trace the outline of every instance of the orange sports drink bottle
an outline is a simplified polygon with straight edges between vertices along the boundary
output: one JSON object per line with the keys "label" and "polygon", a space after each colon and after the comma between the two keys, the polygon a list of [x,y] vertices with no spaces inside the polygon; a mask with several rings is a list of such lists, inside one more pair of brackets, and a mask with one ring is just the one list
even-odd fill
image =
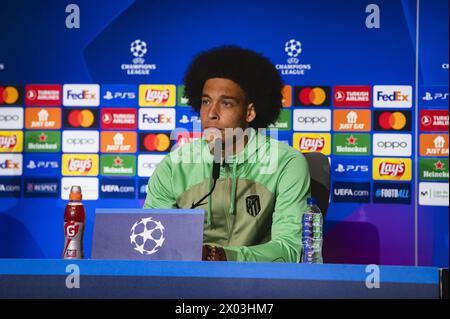
{"label": "orange sports drink bottle", "polygon": [[82,199],[81,186],[72,186],[70,192],[68,205],[67,203],[64,214],[64,231],[65,241],[63,255],[63,259],[83,259],[84,255],[83,248],[83,238],[85,222],[85,209],[81,201]]}

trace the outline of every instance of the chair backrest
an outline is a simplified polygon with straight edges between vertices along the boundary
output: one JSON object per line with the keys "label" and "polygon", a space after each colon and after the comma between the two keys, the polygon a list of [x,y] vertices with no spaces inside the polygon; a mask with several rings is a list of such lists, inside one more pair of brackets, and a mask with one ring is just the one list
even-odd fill
{"label": "chair backrest", "polygon": [[322,212],[324,219],[329,205],[330,193],[330,164],[328,158],[324,154],[317,152],[312,152],[310,153],[303,153],[303,154],[307,160],[309,166],[311,185],[311,196],[315,197]]}

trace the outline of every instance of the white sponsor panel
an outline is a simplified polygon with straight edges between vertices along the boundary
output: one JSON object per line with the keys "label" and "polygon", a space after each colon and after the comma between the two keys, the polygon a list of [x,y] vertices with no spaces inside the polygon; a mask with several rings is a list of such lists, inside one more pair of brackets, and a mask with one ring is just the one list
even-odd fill
{"label": "white sponsor panel", "polygon": [[305,109],[295,109],[293,116],[293,127],[294,131],[331,131],[331,110]]}
{"label": "white sponsor panel", "polygon": [[411,156],[412,152],[412,138],[411,134],[373,134],[373,155],[378,156]]}
{"label": "white sponsor panel", "polygon": [[163,159],[166,155],[139,155],[138,158],[138,176],[145,177],[150,177],[153,173],[156,168],[156,167]]}
{"label": "white sponsor panel", "polygon": [[97,153],[99,150],[99,131],[71,131],[67,130],[62,132],[62,151],[65,153]]}
{"label": "white sponsor panel", "polygon": [[19,107],[0,107],[0,129],[23,129],[24,117],[24,109]]}
{"label": "white sponsor panel", "polygon": [[175,115],[176,115],[175,109],[165,108],[139,108],[139,130],[171,130],[175,129],[176,119]]}
{"label": "white sponsor panel", "polygon": [[100,102],[100,86],[97,84],[65,84],[63,87],[63,106],[99,106]]}
{"label": "white sponsor panel", "polygon": [[0,176],[18,176],[22,175],[23,167],[23,158],[22,154],[0,154]]}
{"label": "white sponsor panel", "polygon": [[82,195],[84,200],[97,200],[99,196],[99,182],[98,178],[84,177],[63,177],[61,180],[61,199],[65,200],[69,199],[70,190],[72,186],[76,185],[81,187]]}
{"label": "white sponsor panel", "polygon": [[428,206],[449,206],[449,183],[430,183],[424,182],[419,184],[419,205]]}
{"label": "white sponsor panel", "polygon": [[412,108],[412,86],[400,85],[375,85],[373,89],[373,104],[375,108]]}

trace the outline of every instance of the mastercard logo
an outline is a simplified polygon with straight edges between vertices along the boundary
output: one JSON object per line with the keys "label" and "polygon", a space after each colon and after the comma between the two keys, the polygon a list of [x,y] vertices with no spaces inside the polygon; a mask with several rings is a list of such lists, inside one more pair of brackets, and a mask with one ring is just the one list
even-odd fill
{"label": "mastercard logo", "polygon": [[19,98],[19,92],[17,88],[12,86],[6,86],[4,87],[0,86],[0,104],[13,104],[17,102]]}
{"label": "mastercard logo", "polygon": [[162,152],[169,151],[171,144],[170,135],[166,133],[159,133],[155,134],[151,133],[143,133],[140,137],[140,151],[147,152]]}
{"label": "mastercard logo", "polygon": [[295,105],[300,106],[330,106],[330,87],[295,87]]}
{"label": "mastercard logo", "polygon": [[411,123],[410,119],[411,115],[410,112],[402,111],[375,111],[375,118],[374,129],[378,131],[385,131],[389,130],[398,131],[409,131],[411,128]]}
{"label": "mastercard logo", "polygon": [[90,128],[94,127],[98,125],[97,120],[97,116],[96,111],[88,109],[65,109],[64,112],[64,122],[66,128]]}

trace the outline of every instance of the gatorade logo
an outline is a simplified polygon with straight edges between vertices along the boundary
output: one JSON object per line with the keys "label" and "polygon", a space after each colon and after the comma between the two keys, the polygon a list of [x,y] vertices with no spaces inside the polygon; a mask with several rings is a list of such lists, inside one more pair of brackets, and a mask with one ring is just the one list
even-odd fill
{"label": "gatorade logo", "polygon": [[295,133],[293,137],[293,147],[302,152],[320,152],[326,155],[330,155],[330,145],[331,135],[328,133],[317,134],[311,133]]}
{"label": "gatorade logo", "polygon": [[295,87],[294,93],[295,99],[295,106],[330,106],[330,87],[305,87],[301,86],[299,87]]}
{"label": "gatorade logo", "polygon": [[98,120],[97,122],[98,114],[98,110],[88,109],[64,109],[64,128],[75,128],[79,129],[88,128],[94,128],[98,127]]}
{"label": "gatorade logo", "polygon": [[65,223],[65,237],[76,237],[79,231],[79,224],[74,222],[75,221],[70,221]]}
{"label": "gatorade logo", "polygon": [[139,85],[139,106],[175,106],[176,100],[175,90],[176,91],[175,85]]}
{"label": "gatorade logo", "polygon": [[19,103],[19,97],[20,97],[18,88],[14,86],[0,86],[0,105],[5,104],[10,105]]}

